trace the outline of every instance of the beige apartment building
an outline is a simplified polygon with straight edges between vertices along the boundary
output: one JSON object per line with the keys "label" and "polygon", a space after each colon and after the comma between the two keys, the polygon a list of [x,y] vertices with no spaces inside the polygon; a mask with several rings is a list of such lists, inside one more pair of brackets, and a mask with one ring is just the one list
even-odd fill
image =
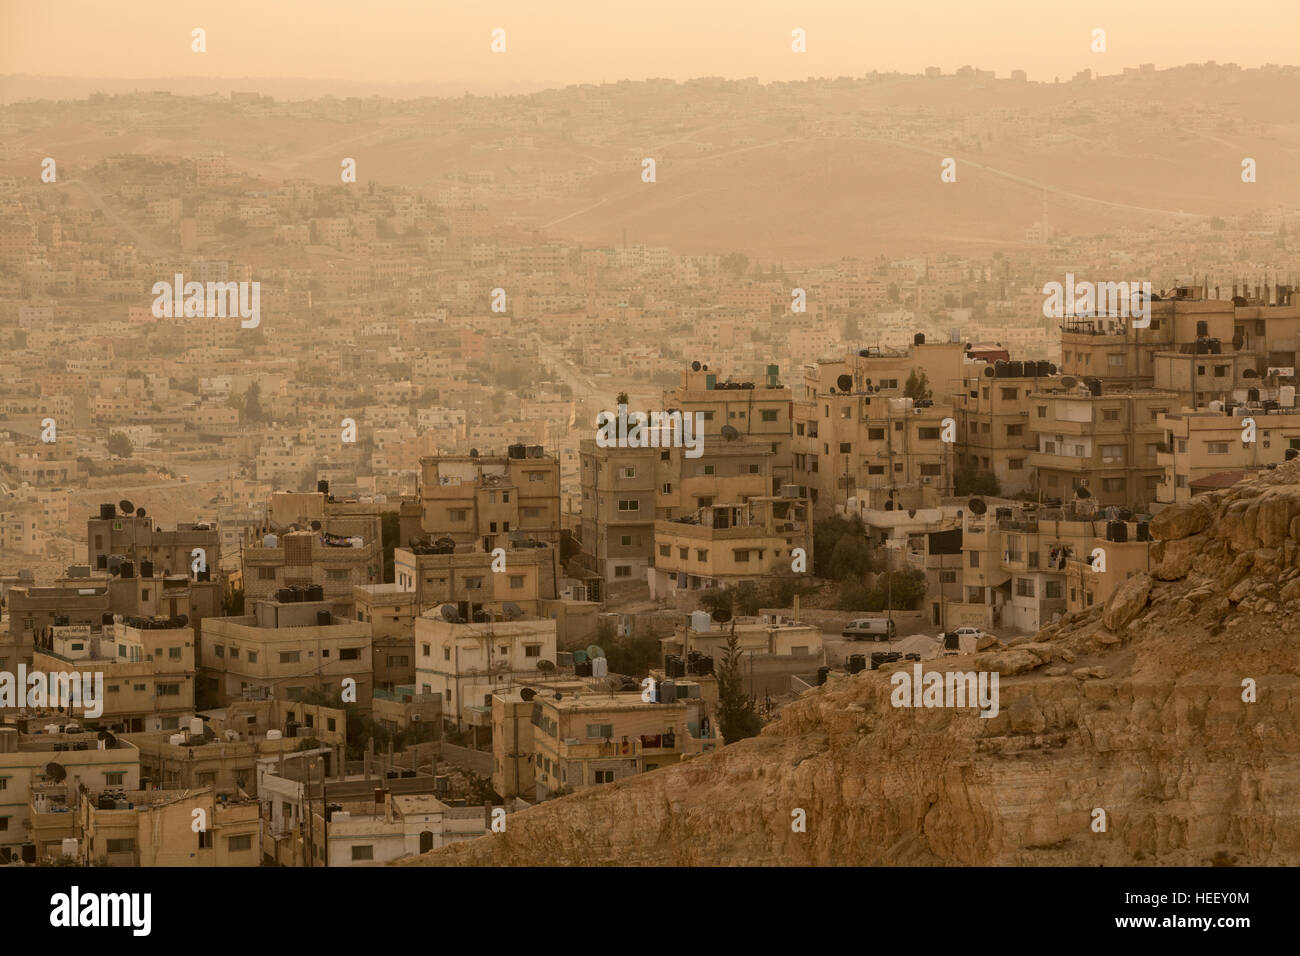
{"label": "beige apartment building", "polygon": [[545,455],[542,446],[511,445],[506,456],[441,456],[421,459],[420,505],[422,510],[421,527],[430,538],[450,537],[459,545],[480,547],[485,551],[532,539],[557,549],[561,532],[558,459]]}
{"label": "beige apartment building", "polygon": [[655,521],[655,562],[650,574],[650,598],[692,590],[733,586],[745,581],[759,583],[773,577],[793,575],[794,551],[802,548],[805,572],[812,569],[813,537],[810,501],[804,497],[753,497],[742,503],[712,505],[682,518]]}
{"label": "beige apartment building", "polygon": [[346,691],[345,680],[354,681],[355,703],[368,712],[373,688],[371,625],[334,616],[328,601],[289,602],[254,600],[252,613],[238,617],[213,618],[206,622],[201,659],[201,693],[208,700],[223,706],[246,698],[297,701],[307,689],[318,689],[331,694]]}
{"label": "beige apartment building", "polygon": [[[219,799],[212,788],[197,790],[114,791],[110,794],[84,794],[77,811],[80,832],[78,860],[81,864],[133,867],[177,867],[258,866],[261,862],[261,822],[258,802],[251,798]],[[193,830],[196,820],[204,826],[198,833]]]}
{"label": "beige apartment building", "polygon": [[770,442],[721,438],[710,441],[706,436],[698,458],[687,458],[682,448],[671,449],[599,447],[593,438],[581,442],[582,537],[584,552],[593,570],[609,583],[645,581],[655,557],[655,520],[670,519],[724,502],[739,502],[770,495],[773,454]]}
{"label": "beige apartment building", "polygon": [[1059,378],[1049,387],[1032,392],[1028,398],[1031,413],[1028,422],[1036,443],[1028,462],[1035,469],[1038,494],[1044,498],[1071,501],[1082,487],[1094,503],[1144,511],[1157,500],[1157,489],[1165,474],[1159,458],[1166,432],[1159,418],[1179,407],[1177,393],[1147,389],[1124,392],[1096,382],[1090,387],[1080,384],[1068,389]]}
{"label": "beige apartment building", "polygon": [[492,566],[500,564],[490,551],[479,550],[472,545],[459,546],[446,542],[442,545],[414,544],[394,551],[395,586],[404,592],[417,614],[444,603],[456,604],[465,618],[471,617],[471,606],[503,614],[505,603],[514,603],[527,615],[536,616],[540,611],[540,601],[556,598],[559,584],[558,551],[556,547],[515,547],[504,542],[497,546],[505,549],[504,570],[494,571]]}
{"label": "beige apartment building", "polygon": [[974,367],[979,371],[971,371],[953,398],[959,445],[957,452],[958,466],[973,471],[991,473],[997,480],[1001,495],[1010,496],[1032,489],[1034,473],[1029,460],[1036,443],[1030,420],[1029,395],[1041,386],[1055,384],[1050,376],[1056,367],[1047,361],[1001,362]]}
{"label": "beige apartment building", "polygon": [[95,709],[102,710],[98,716],[86,715],[86,707],[73,707],[68,710],[85,724],[127,732],[177,729],[181,720],[194,712],[195,684],[195,641],[191,627],[141,627],[120,622],[96,627],[84,624],[55,626],[37,640],[32,668],[45,673],[78,673],[97,684],[102,674],[104,696]]}
{"label": "beige apartment building", "polygon": [[[1046,507],[1039,504],[988,499],[986,514],[977,515],[966,509],[962,521],[961,600],[945,607],[948,628],[964,625],[1034,632],[1071,610],[1071,579],[1077,606],[1085,606],[1090,593],[1098,600],[1108,596],[1129,572],[1148,568],[1150,536],[1148,523],[1108,517],[1108,510],[1087,504]],[[1081,581],[1079,567],[1086,567],[1087,573]]]}
{"label": "beige apartment building", "polygon": [[[156,569],[165,576],[187,575],[201,581],[208,581],[217,577],[220,564],[220,535],[217,529],[201,523],[179,524],[174,531],[158,530],[153,519],[137,510],[130,514],[118,513],[116,504],[103,503],[98,516],[89,517],[87,524],[88,561],[91,568],[99,572],[112,571],[121,566],[114,556],[130,563],[132,572],[145,577],[153,577]],[[196,561],[200,559],[204,571],[194,571]],[[196,557],[196,549],[202,553]]]}
{"label": "beige apartment building", "polygon": [[[592,693],[580,696],[539,694],[532,701],[531,721],[534,747],[533,767],[536,799],[540,800],[618,780],[680,762],[684,758],[715,750],[724,743],[712,728],[707,705],[699,695],[647,703],[639,692],[620,693]],[[682,682],[682,689],[697,685]]]}
{"label": "beige apartment building", "polygon": [[[1292,406],[1272,408],[1236,406],[1230,412],[1216,401],[1207,409],[1193,412],[1187,409],[1162,415],[1157,422],[1165,432],[1157,459],[1163,470],[1163,477],[1157,487],[1156,500],[1163,504],[1186,502],[1195,493],[1197,484],[1215,476],[1248,471],[1283,462],[1291,450],[1300,453],[1300,410]],[[1254,423],[1254,441],[1246,441],[1250,433],[1248,420]]]}
{"label": "beige apartment building", "polygon": [[487,728],[491,727],[491,696],[504,688],[546,676],[538,663],[547,662],[553,671],[556,660],[556,625],[554,621],[543,619],[498,620],[485,622],[453,623],[445,619],[437,608],[423,613],[415,622],[416,686],[420,693],[442,695],[444,721],[459,728],[465,725]]}
{"label": "beige apartment building", "polygon": [[75,800],[82,787],[97,791],[112,786],[134,791],[140,788],[139,750],[124,740],[100,741],[95,733],[23,733],[15,726],[0,726],[0,864],[24,859],[24,844],[34,844],[33,857],[25,862],[60,854],[63,839],[76,839]]}
{"label": "beige apartment building", "polygon": [[359,585],[354,588],[355,619],[371,626],[375,689],[392,690],[398,686],[411,684],[414,680],[414,619],[418,611],[415,593],[406,589],[399,583]]}

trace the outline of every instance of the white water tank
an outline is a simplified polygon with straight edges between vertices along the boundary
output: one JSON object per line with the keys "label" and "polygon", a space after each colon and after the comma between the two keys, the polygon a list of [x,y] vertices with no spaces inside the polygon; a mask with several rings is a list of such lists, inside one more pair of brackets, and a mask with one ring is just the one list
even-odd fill
{"label": "white water tank", "polygon": [[184,744],[185,740],[185,734],[173,734],[169,736],[169,744],[173,746],[180,746]]}
{"label": "white water tank", "polygon": [[266,739],[269,740],[278,740],[282,739],[282,732],[276,729],[272,729],[267,732]]}
{"label": "white water tank", "polygon": [[1225,407],[1224,402],[1218,400],[1214,400],[1209,403],[1209,411],[1222,413]]}
{"label": "white water tank", "polygon": [[701,633],[711,631],[711,619],[709,613],[701,610],[691,612],[691,629]]}
{"label": "white water tank", "polygon": [[44,734],[58,734],[60,731],[60,727],[56,724],[49,724],[44,726]]}
{"label": "white water tank", "polygon": [[273,534],[266,534],[262,540],[262,547],[267,548],[274,548],[278,547],[278,537]]}
{"label": "white water tank", "polygon": [[190,720],[189,725],[190,734],[196,736],[203,736],[204,723],[201,718],[196,716]]}
{"label": "white water tank", "polygon": [[1279,404],[1283,407],[1295,407],[1296,387],[1292,385],[1284,385],[1279,387]]}

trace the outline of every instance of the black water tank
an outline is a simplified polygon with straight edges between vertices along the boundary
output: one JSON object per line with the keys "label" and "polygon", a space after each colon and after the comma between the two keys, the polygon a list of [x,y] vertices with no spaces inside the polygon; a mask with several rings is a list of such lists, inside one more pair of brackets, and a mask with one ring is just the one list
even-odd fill
{"label": "black water tank", "polygon": [[317,611],[317,626],[328,626],[332,624],[332,613],[328,610],[322,609]]}
{"label": "black water tank", "polygon": [[328,494],[329,490],[329,482],[326,480],[317,480],[317,492],[319,493]]}
{"label": "black water tank", "polygon": [[294,599],[292,590],[287,587],[283,587],[277,590],[277,600],[281,603],[290,603]]}
{"label": "black water tank", "polygon": [[914,336],[914,345],[924,345],[926,340],[924,333],[916,333]]}
{"label": "black water tank", "polygon": [[1136,526],[1136,540],[1140,542],[1148,542],[1152,540],[1149,521],[1139,521]]}
{"label": "black water tank", "polygon": [[112,503],[100,503],[100,520],[111,519],[116,515],[116,506]]}
{"label": "black water tank", "polygon": [[96,560],[96,568],[99,570],[107,570],[108,566],[108,554],[98,554]]}
{"label": "black water tank", "polygon": [[196,573],[196,580],[199,582],[209,582],[211,579],[211,569],[206,568]]}
{"label": "black water tank", "polygon": [[819,666],[817,674],[817,682],[818,686],[825,685],[830,669],[828,666]]}
{"label": "black water tank", "polygon": [[1107,523],[1107,539],[1117,543],[1124,543],[1128,541],[1127,527],[1127,523],[1122,521],[1112,521]]}
{"label": "black water tank", "polygon": [[308,587],[308,601],[320,601],[324,599],[324,595],[323,586],[314,584]]}
{"label": "black water tank", "polygon": [[1025,363],[1018,361],[1009,361],[1008,377],[1018,378],[1024,376],[1025,372]]}
{"label": "black water tank", "polygon": [[588,677],[592,676],[593,666],[589,659],[584,661],[575,663],[575,676]]}
{"label": "black water tank", "polygon": [[866,657],[862,654],[855,654],[849,656],[847,660],[847,668],[850,673],[857,673],[866,669]]}
{"label": "black water tank", "polygon": [[1003,360],[998,360],[993,364],[995,377],[1001,378],[1002,377],[1009,377],[1009,363]]}
{"label": "black water tank", "polygon": [[945,632],[943,640],[943,645],[945,650],[960,650],[960,640],[958,635],[954,632]]}
{"label": "black water tank", "polygon": [[146,559],[141,561],[140,568],[140,574],[142,578],[152,578],[154,575],[153,561]]}
{"label": "black water tank", "polygon": [[1198,337],[1204,337],[1208,336],[1208,321],[1202,320],[1198,320],[1196,326],[1196,333]]}
{"label": "black water tank", "polygon": [[134,577],[134,566],[132,562],[128,561],[123,561],[119,568],[120,577],[125,579]]}

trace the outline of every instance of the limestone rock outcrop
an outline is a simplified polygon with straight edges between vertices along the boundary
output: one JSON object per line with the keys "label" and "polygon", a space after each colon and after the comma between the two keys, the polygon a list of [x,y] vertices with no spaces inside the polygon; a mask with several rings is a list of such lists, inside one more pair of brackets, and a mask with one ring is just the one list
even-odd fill
{"label": "limestone rock outcrop", "polygon": [[[790,704],[759,736],[685,763],[561,798],[508,817],[507,830],[406,861],[401,865],[810,865],[988,865],[1300,865],[1300,461],[1160,512],[1153,524],[1152,575],[1133,575],[1106,603],[1044,628],[1033,641],[925,663],[925,669],[999,671],[1000,712],[988,719],[972,709],[892,707],[890,668],[834,677]],[[1092,831],[1093,810],[1106,810],[1106,832]],[[799,809],[806,813],[806,833],[791,828]]]}

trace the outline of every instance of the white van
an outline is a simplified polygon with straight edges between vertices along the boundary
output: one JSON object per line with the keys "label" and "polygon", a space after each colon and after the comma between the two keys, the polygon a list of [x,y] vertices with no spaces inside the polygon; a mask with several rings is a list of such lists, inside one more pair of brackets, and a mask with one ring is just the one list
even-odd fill
{"label": "white van", "polygon": [[861,618],[852,620],[845,624],[842,633],[842,638],[854,640],[894,641],[897,635],[895,623],[891,620],[884,618]]}

